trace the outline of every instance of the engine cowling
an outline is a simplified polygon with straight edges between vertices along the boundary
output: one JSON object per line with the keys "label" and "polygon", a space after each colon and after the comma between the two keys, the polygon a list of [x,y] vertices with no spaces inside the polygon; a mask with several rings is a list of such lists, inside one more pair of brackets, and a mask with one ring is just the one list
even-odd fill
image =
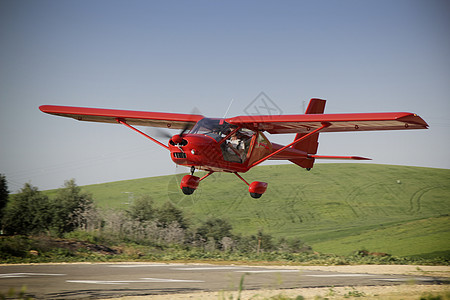
{"label": "engine cowling", "polygon": [[182,179],[180,185],[180,187],[185,195],[191,195],[197,188],[199,184],[200,180],[200,178],[196,176],[190,175],[185,175]]}
{"label": "engine cowling", "polygon": [[249,190],[251,197],[256,198],[260,198],[265,191],[266,191],[268,184],[269,183],[256,181],[254,182],[252,182],[249,186]]}

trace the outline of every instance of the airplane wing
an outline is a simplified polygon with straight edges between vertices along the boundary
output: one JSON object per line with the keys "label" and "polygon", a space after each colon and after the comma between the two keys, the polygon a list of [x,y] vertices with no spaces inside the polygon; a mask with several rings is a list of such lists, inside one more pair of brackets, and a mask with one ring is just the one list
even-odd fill
{"label": "airplane wing", "polygon": [[422,118],[415,114],[404,112],[393,112],[391,113],[357,113],[335,114],[314,114],[292,115],[265,115],[255,116],[251,115],[245,116],[240,116],[226,119],[226,122],[249,129],[266,131],[272,134],[297,133],[307,133],[322,126],[323,122],[332,124],[320,132],[335,132],[358,131],[389,130],[420,129],[427,129],[428,125]]}
{"label": "airplane wing", "polygon": [[79,107],[45,105],[44,105],[38,108],[43,112],[59,116],[68,117],[81,121],[86,121],[112,123],[118,123],[118,119],[126,122],[127,124],[140,126],[163,127],[173,129],[192,128],[200,119],[204,118],[202,115],[153,112],[134,111],[126,110],[106,109]]}

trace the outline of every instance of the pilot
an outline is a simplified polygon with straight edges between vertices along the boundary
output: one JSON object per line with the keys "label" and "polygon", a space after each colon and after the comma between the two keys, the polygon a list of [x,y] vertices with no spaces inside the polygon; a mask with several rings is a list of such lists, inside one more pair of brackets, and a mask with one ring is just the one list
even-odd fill
{"label": "pilot", "polygon": [[230,149],[229,153],[239,156],[240,160],[244,161],[246,156],[245,149],[245,144],[242,138],[244,136],[240,133],[236,133],[232,135],[230,140],[228,144]]}
{"label": "pilot", "polygon": [[245,146],[242,137],[242,135],[236,135],[238,134],[231,136],[231,140],[230,142],[236,149],[240,150],[244,150]]}
{"label": "pilot", "polygon": [[207,135],[213,138],[217,141],[220,141],[221,139],[221,134],[219,129],[217,128],[213,128],[210,133],[206,134]]}

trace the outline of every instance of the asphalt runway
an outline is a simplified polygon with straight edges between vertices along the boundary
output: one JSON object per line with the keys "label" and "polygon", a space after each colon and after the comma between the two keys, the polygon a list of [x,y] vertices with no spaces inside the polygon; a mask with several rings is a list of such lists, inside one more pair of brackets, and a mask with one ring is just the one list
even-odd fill
{"label": "asphalt runway", "polygon": [[81,264],[48,264],[26,265],[8,265],[0,266],[0,293],[4,295],[12,288],[17,292],[25,286],[27,295],[40,299],[83,299],[112,298],[124,296],[137,296],[180,293],[189,293],[205,291],[238,291],[241,279],[244,278],[244,290],[273,289],[291,289],[289,288],[376,285],[394,285],[407,283],[426,284],[438,284],[443,283],[440,278],[393,275],[343,273],[282,268],[223,265],[166,264],[154,263],[113,263]]}

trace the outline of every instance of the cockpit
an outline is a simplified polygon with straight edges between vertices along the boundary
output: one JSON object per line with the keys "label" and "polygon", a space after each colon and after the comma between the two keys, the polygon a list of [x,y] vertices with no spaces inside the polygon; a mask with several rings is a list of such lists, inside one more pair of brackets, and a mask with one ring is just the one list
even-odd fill
{"label": "cockpit", "polygon": [[209,136],[216,140],[218,142],[228,134],[231,130],[231,125],[222,119],[217,119],[203,118],[190,130],[189,134],[201,134]]}
{"label": "cockpit", "polygon": [[208,136],[217,141],[220,145],[224,160],[231,162],[244,163],[247,159],[250,153],[252,138],[257,135],[257,133],[248,129],[242,128],[238,129],[238,127],[230,124],[221,119],[215,119],[205,118],[201,120],[193,127],[189,133],[194,134],[200,134]]}

